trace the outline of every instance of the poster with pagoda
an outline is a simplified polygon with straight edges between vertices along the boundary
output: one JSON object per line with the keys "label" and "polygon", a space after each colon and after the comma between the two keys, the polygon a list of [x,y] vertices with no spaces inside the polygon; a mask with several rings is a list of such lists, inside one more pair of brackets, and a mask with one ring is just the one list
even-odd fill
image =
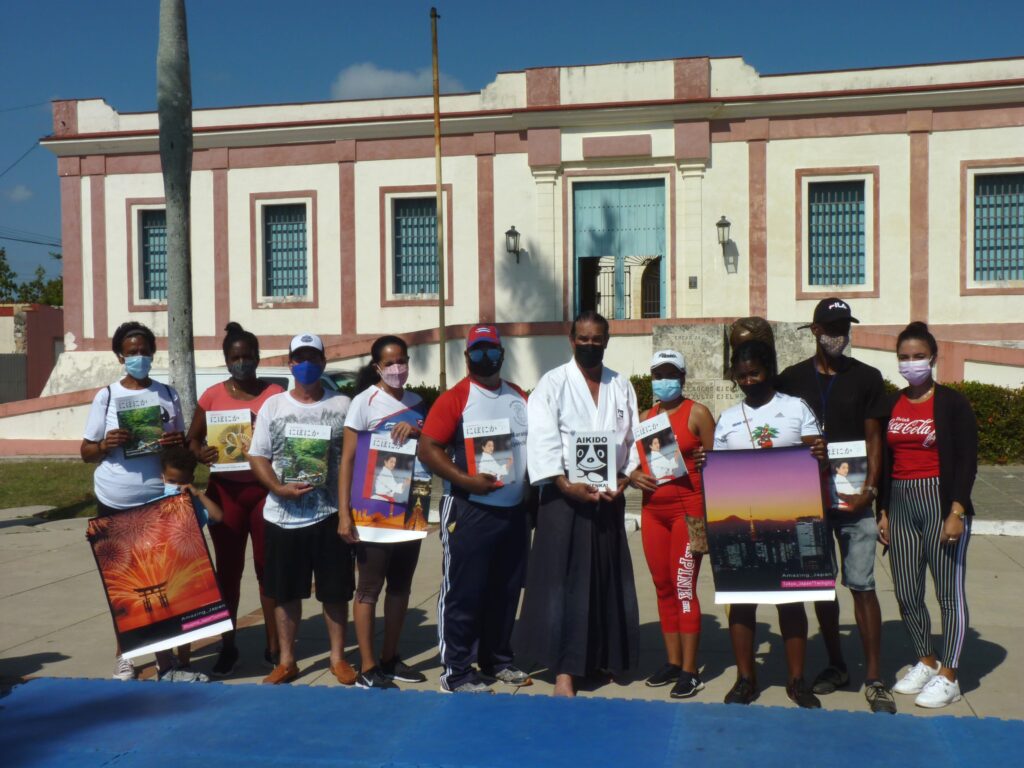
{"label": "poster with pagoda", "polygon": [[89,519],[86,534],[96,561],[122,653],[129,658],[171,648],[207,637],[218,635],[233,628],[229,613],[218,586],[210,555],[189,493],[163,497],[141,506]]}
{"label": "poster with pagoda", "polygon": [[826,506],[819,463],[804,447],[709,452],[702,474],[710,561],[714,579],[716,604],[757,603],[784,603],[835,599],[835,579],[824,512]]}

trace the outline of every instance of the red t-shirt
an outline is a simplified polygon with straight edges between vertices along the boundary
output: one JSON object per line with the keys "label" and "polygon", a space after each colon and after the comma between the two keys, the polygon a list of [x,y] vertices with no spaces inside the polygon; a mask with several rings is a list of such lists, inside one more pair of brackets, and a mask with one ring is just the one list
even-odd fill
{"label": "red t-shirt", "polygon": [[887,436],[888,445],[893,454],[893,479],[905,480],[939,477],[939,459],[934,422],[934,397],[929,397],[925,402],[913,403],[908,400],[905,395],[901,395],[894,408],[888,425]]}
{"label": "red t-shirt", "polygon": [[[199,397],[198,404],[204,412],[249,409],[252,415],[252,422],[254,427],[258,413],[267,399],[276,394],[283,393],[284,389],[277,384],[269,382],[264,389],[256,398],[249,400],[238,400],[231,396],[224,381],[210,387]],[[256,482],[255,476],[248,469],[214,476],[234,482]]]}

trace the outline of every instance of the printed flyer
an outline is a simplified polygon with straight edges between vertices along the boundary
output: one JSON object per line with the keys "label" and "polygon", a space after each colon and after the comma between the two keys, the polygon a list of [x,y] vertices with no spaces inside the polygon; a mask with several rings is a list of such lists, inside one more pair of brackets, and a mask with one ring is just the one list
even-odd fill
{"label": "printed flyer", "polygon": [[489,474],[496,478],[499,487],[515,482],[514,460],[512,448],[512,432],[508,418],[465,423],[463,429],[464,434],[467,471],[470,475],[481,474]]}
{"label": "printed flyer", "polygon": [[821,474],[818,462],[805,447],[712,451],[707,454],[707,462],[702,472],[709,553],[714,579],[716,604],[749,603],[786,603],[835,599],[835,580],[824,510]]}
{"label": "printed flyer", "polygon": [[129,458],[158,453],[160,449],[159,441],[163,434],[163,414],[158,394],[154,391],[142,391],[137,395],[115,398],[115,406],[119,428],[129,431],[131,436],[128,442],[123,445],[124,457]]}
{"label": "printed flyer", "polygon": [[656,479],[659,485],[664,484],[687,474],[686,467],[667,414],[663,413],[639,423],[634,433],[634,437],[643,471]]}
{"label": "printed flyer", "polygon": [[328,474],[328,461],[331,437],[331,425],[290,423],[285,426],[285,446],[283,456],[280,461],[281,481],[285,483],[305,483],[317,487],[325,485]]}
{"label": "printed flyer", "polygon": [[831,469],[831,508],[847,512],[851,507],[838,494],[857,495],[861,492],[867,477],[866,441],[847,441],[828,444],[829,461]]}
{"label": "printed flyer", "polygon": [[573,434],[574,455],[569,467],[568,477],[571,483],[584,483],[595,486],[601,490],[613,491],[617,488],[616,477],[617,462],[615,454],[614,433],[610,431],[580,431]]}
{"label": "printed flyer", "polygon": [[218,635],[233,628],[229,613],[220,592],[205,539],[200,528],[190,494],[185,493],[165,497],[145,505],[88,520],[87,535],[101,578],[122,652],[128,658],[171,648],[200,639]]}
{"label": "printed flyer", "polygon": [[252,423],[252,412],[248,409],[236,409],[238,410],[206,411],[207,433],[207,445],[218,449],[218,458],[210,467],[211,472],[227,472],[248,470],[250,466],[248,460],[248,451],[251,444],[253,430]]}

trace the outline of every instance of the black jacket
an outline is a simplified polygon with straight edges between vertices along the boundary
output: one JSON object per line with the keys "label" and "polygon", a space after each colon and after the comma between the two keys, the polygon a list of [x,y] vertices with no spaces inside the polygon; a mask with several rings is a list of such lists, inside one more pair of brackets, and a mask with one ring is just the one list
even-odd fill
{"label": "black jacket", "polygon": [[[974,510],[970,497],[977,471],[978,434],[976,418],[970,404],[964,396],[948,387],[936,383],[934,395],[934,421],[939,462],[939,480],[940,500],[943,519],[950,513],[952,502],[960,502],[967,515],[974,515]],[[886,443],[884,470],[880,492],[879,509],[889,510],[893,456]],[[888,410],[889,415],[903,391],[889,397]]]}

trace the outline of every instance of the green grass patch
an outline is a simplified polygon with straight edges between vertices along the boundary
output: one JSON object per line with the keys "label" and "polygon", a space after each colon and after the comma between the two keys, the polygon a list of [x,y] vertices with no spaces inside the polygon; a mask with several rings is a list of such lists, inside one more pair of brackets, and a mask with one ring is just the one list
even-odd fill
{"label": "green grass patch", "polygon": [[[96,501],[93,491],[93,473],[97,465],[71,461],[43,461],[0,461],[0,509],[38,505],[51,506],[55,508],[41,515],[50,521],[80,517],[90,517],[96,514]],[[196,486],[205,488],[209,473],[205,466],[199,466],[196,472]]]}

